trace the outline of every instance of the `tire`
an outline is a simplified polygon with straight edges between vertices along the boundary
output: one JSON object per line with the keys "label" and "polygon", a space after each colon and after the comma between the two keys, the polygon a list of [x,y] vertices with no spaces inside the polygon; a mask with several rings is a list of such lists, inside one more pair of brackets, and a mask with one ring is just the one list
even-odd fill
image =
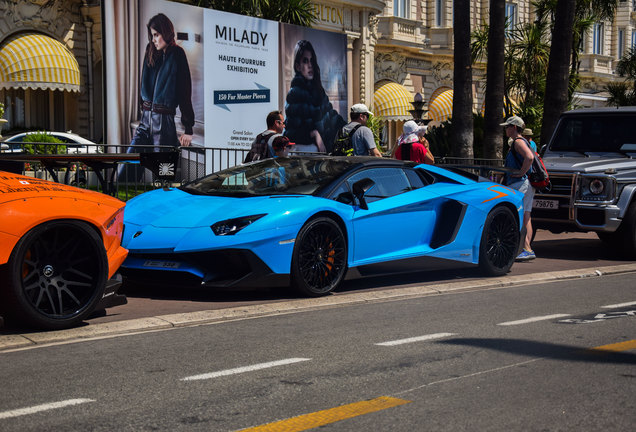
{"label": "tire", "polygon": [[508,273],[516,257],[520,242],[519,224],[513,212],[508,208],[503,206],[499,206],[492,210],[487,216],[482,233],[479,251],[479,268],[485,275],[492,276],[500,276]]}
{"label": "tire", "polygon": [[326,295],[335,289],[341,282],[346,272],[347,266],[347,242],[341,229],[335,221],[327,217],[320,217],[310,220],[302,227],[296,239],[292,256],[291,271],[291,284],[294,289],[307,296],[314,297]]}
{"label": "tire", "polygon": [[30,327],[55,330],[70,327],[89,316],[103,296],[108,272],[108,261],[101,238],[89,225],[78,221],[65,220],[45,223],[34,228],[24,235],[12,252],[4,272],[6,279],[5,289],[6,305],[6,313],[14,320]]}
{"label": "tire", "polygon": [[608,232],[597,232],[596,234],[601,241],[614,250],[621,249],[621,239],[617,236],[617,232],[610,233]]}
{"label": "tire", "polygon": [[[632,260],[636,259],[636,202],[632,202],[629,206],[623,219],[621,224],[615,233],[611,234],[610,239],[610,244],[618,249],[618,252],[625,258]],[[603,238],[599,235],[601,239]]]}

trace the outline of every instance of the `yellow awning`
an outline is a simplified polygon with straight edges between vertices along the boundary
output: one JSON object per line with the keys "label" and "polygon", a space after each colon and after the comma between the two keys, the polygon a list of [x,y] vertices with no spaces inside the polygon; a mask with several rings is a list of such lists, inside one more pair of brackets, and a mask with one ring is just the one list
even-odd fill
{"label": "yellow awning", "polygon": [[374,94],[373,106],[372,110],[375,116],[380,116],[387,120],[409,120],[413,118],[410,112],[413,108],[412,102],[414,98],[412,94],[403,86],[394,82],[387,82],[377,88]]}
{"label": "yellow awning", "polygon": [[441,87],[434,91],[429,100],[428,109],[428,115],[431,120],[438,122],[443,122],[447,120],[452,116],[453,100],[453,90],[449,87]]}
{"label": "yellow awning", "polygon": [[72,53],[60,42],[48,36],[35,33],[21,33],[10,37],[4,41],[0,47],[0,89],[20,88],[25,89],[64,90],[80,92],[80,73],[78,63]]}

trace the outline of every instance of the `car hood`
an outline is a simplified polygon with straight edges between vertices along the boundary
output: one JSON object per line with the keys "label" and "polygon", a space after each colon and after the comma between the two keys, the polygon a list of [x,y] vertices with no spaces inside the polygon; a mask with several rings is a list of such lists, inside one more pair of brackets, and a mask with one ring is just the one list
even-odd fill
{"label": "car hood", "polygon": [[72,198],[78,200],[83,200],[94,201],[117,208],[123,207],[124,203],[119,199],[100,193],[63,184],[7,172],[0,171],[0,205],[15,200],[25,200],[33,198],[54,197],[59,197]]}
{"label": "car hood", "polygon": [[542,159],[549,173],[554,172],[571,172],[594,173],[603,172],[611,168],[618,171],[632,169],[636,169],[636,160],[625,157],[603,157],[593,156],[587,157],[547,156]]}
{"label": "car hood", "polygon": [[285,205],[281,206],[281,201],[287,201],[291,199],[306,199],[311,197],[294,195],[284,196],[262,196],[245,198],[193,195],[178,189],[171,189],[148,192],[128,202],[125,211],[124,220],[125,224],[134,224],[140,226],[151,225],[158,228],[192,228],[208,226],[219,221],[240,217],[266,213],[277,213],[284,211]]}

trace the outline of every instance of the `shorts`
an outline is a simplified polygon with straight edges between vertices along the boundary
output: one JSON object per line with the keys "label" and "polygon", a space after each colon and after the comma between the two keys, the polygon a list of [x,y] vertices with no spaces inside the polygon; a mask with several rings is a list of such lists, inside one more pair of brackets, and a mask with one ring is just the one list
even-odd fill
{"label": "shorts", "polygon": [[533,199],[535,194],[535,190],[530,184],[529,180],[526,178],[525,180],[516,182],[509,185],[510,188],[515,189],[524,194],[523,204],[525,212],[531,212],[532,210]]}

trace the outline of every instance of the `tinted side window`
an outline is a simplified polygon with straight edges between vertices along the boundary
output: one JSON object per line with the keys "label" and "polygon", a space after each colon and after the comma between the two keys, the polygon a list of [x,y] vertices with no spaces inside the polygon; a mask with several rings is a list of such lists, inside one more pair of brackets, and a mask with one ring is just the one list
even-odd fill
{"label": "tinted side window", "polygon": [[421,176],[418,173],[411,169],[405,169],[405,172],[411,185],[411,189],[417,189],[422,187],[426,185],[423,180]]}
{"label": "tinted side window", "polygon": [[369,178],[376,183],[365,195],[368,203],[400,194],[408,191],[412,189],[411,184],[405,173],[401,168],[382,167],[380,168],[372,168],[353,174],[347,181],[350,187],[358,181],[365,178]]}
{"label": "tinted side window", "polygon": [[636,116],[621,115],[613,116],[595,116],[587,116],[567,118],[562,120],[550,150],[602,152],[612,152],[619,151],[624,144],[635,142],[633,130],[633,125],[636,121]]}

